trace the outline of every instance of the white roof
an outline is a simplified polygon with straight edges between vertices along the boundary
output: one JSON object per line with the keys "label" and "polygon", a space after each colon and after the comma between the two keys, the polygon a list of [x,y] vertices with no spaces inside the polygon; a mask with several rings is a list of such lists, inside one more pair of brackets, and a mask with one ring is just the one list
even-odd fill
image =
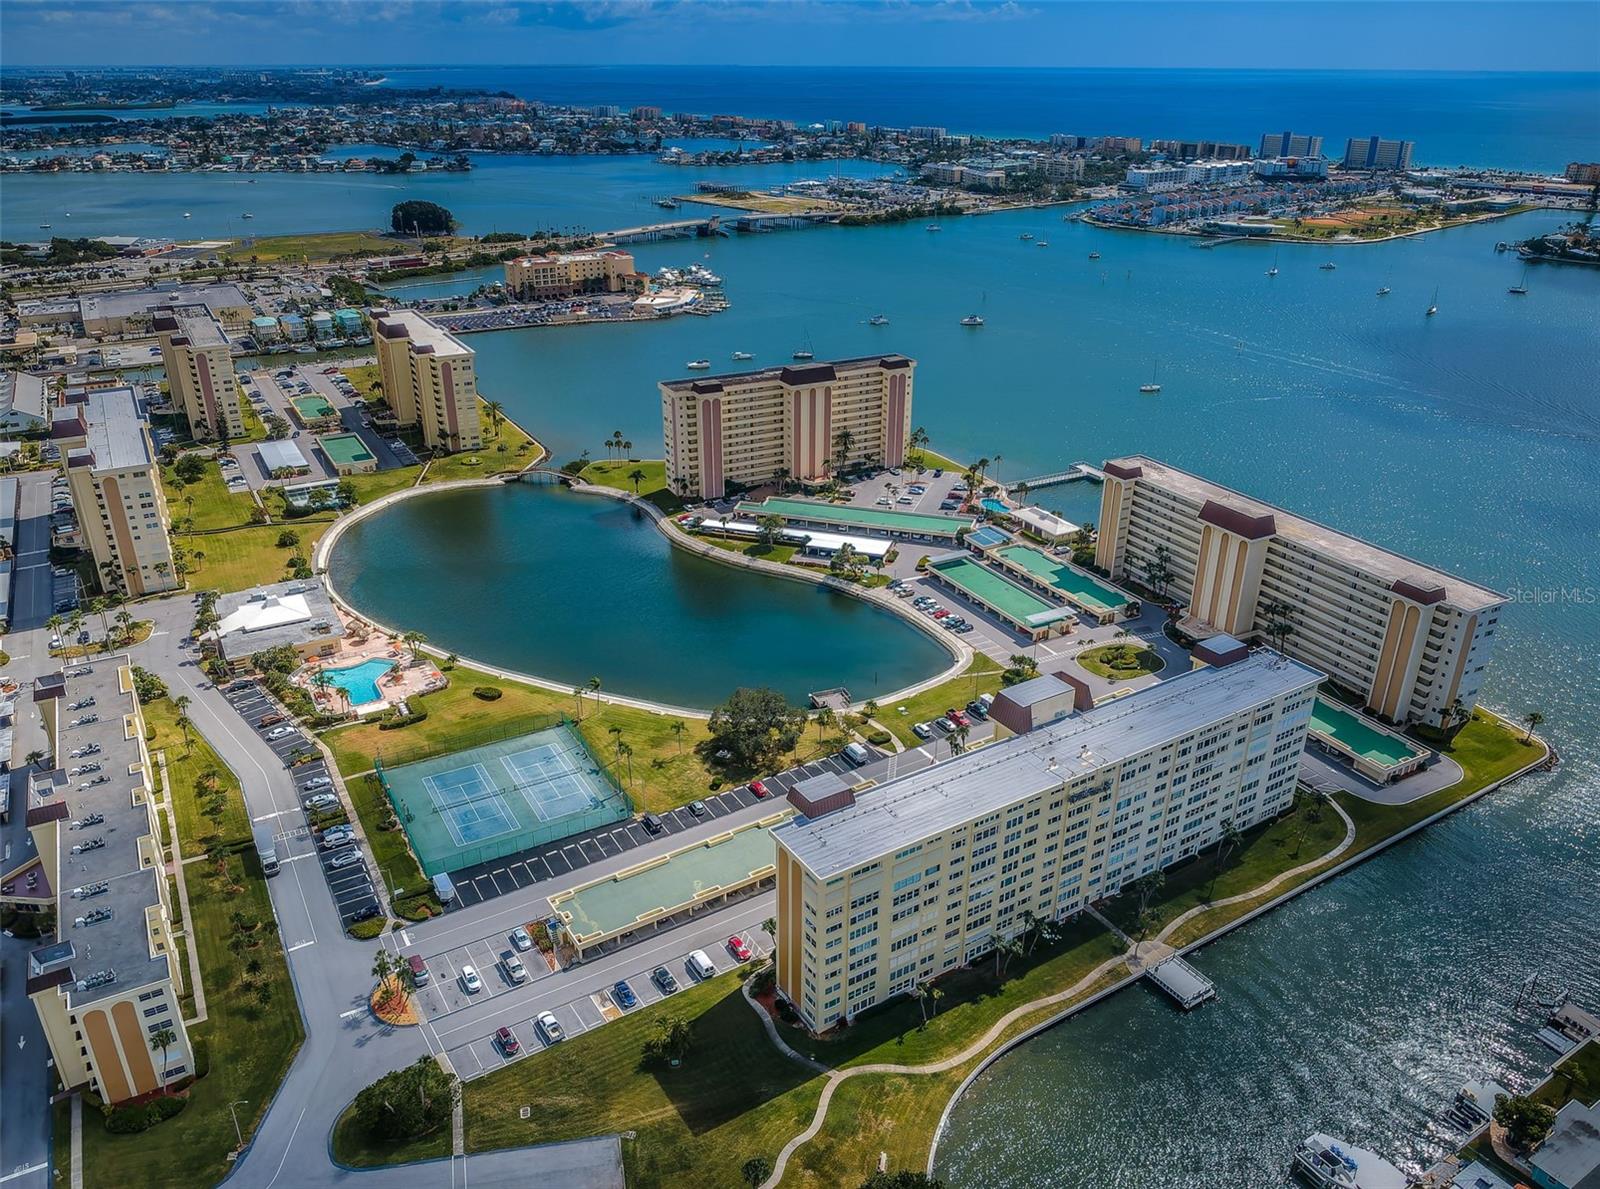
{"label": "white roof", "polygon": [[270,595],[247,602],[221,620],[217,629],[218,635],[226,635],[236,631],[253,632],[305,622],[311,619],[312,615],[304,594]]}
{"label": "white roof", "polygon": [[1078,531],[1079,525],[1035,505],[1014,509],[1012,516],[1021,523],[1033,528],[1041,534],[1051,536],[1063,536]]}
{"label": "white roof", "polygon": [[271,440],[261,442],[258,447],[262,462],[269,472],[284,469],[302,470],[308,467],[307,461],[297,445],[288,440]]}
{"label": "white roof", "polygon": [[[814,530],[786,527],[778,533],[779,538],[788,543],[805,545],[811,548],[836,552],[848,543],[858,554],[871,558],[886,556],[895,543],[886,539],[862,536],[835,534]],[[724,522],[713,516],[703,518],[704,525],[733,536],[758,537],[762,529],[756,522],[746,519],[730,519]]]}

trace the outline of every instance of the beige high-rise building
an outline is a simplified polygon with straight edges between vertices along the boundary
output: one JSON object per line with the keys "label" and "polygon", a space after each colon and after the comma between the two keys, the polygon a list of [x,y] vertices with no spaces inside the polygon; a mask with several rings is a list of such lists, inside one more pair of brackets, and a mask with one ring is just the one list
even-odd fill
{"label": "beige high-rise building", "polygon": [[372,315],[376,333],[374,339],[384,397],[402,426],[418,426],[425,448],[448,452],[480,449],[483,443],[475,377],[474,352],[459,339],[413,310],[374,311]]}
{"label": "beige high-rise building", "polygon": [[53,411],[51,438],[62,452],[69,489],[84,544],[89,548],[102,583],[135,597],[179,588],[168,531],[169,514],[159,475],[159,466],[133,389],[121,387],[88,392],[82,402]]}
{"label": "beige high-rise building", "polygon": [[[1321,673],[1265,649],[1223,665],[1196,669],[1104,705],[1073,714],[1068,696],[1054,721],[857,794],[842,782],[813,800],[806,781],[788,794],[801,816],[771,831],[777,850],[777,986],[811,1029],[819,1031],[964,964],[1025,931],[1028,921],[1064,919],[1145,874],[1198,853],[1219,838],[1228,824],[1242,831],[1283,811],[1290,805]],[[1001,695],[1027,700],[1029,681]],[[1049,674],[1034,681],[1068,688]]]}
{"label": "beige high-rise building", "polygon": [[590,293],[615,293],[635,291],[643,287],[644,277],[636,272],[633,255],[624,251],[608,250],[519,257],[505,263],[506,286],[521,300],[550,300]]}
{"label": "beige high-rise building", "polygon": [[667,479],[676,493],[693,498],[723,498],[727,481],[755,486],[783,475],[798,482],[818,481],[841,469],[870,463],[893,467],[903,464],[911,431],[914,361],[903,355],[893,354],[824,362],[807,362],[753,372],[660,382]]}
{"label": "beige high-rise building", "polygon": [[1244,640],[1272,639],[1277,608],[1287,608],[1285,651],[1327,672],[1338,684],[1363,697],[1367,709],[1391,721],[1436,723],[1456,701],[1469,710],[1477,701],[1506,596],[1141,455],[1106,462],[1096,561],[1114,580],[1130,577],[1147,585],[1160,548],[1165,550],[1170,578],[1166,593],[1186,607],[1179,628],[1196,639],[1223,632]]}
{"label": "beige high-rise building", "polygon": [[[193,1051],[182,1017],[183,969],[173,937],[171,905],[153,799],[152,765],[144,743],[145,727],[126,656],[70,679],[53,673],[36,680],[33,697],[58,765],[66,749],[94,743],[106,783],[70,780],[60,768],[32,773],[25,820],[34,844],[32,857],[4,874],[0,901],[23,912],[55,908],[60,940],[33,949],[28,958],[25,989],[39,1017],[60,1082],[69,1089],[86,1087],[112,1104],[181,1083],[196,1073]],[[99,721],[68,728],[68,720],[82,717],[68,705],[92,695]]]}
{"label": "beige high-rise building", "polygon": [[240,395],[230,346],[221,324],[206,305],[199,303],[165,307],[153,311],[152,324],[160,343],[172,404],[186,416],[195,440],[244,437],[246,433]]}

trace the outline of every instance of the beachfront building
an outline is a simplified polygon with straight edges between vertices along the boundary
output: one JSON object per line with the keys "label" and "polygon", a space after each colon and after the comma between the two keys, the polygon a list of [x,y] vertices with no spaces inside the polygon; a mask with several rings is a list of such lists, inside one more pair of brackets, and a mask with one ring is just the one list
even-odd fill
{"label": "beachfront building", "polygon": [[[60,761],[67,748],[95,744],[105,783],[70,779],[62,768],[34,773],[29,782],[26,824],[32,839],[31,856],[0,879],[0,901],[22,912],[55,909],[59,940],[34,948],[28,958],[25,989],[39,1018],[60,1083],[69,1089],[89,1088],[105,1102],[114,1104],[184,1082],[197,1073],[180,1003],[184,981],[154,805],[153,767],[145,747],[145,726],[126,657],[116,662],[80,668],[72,678],[50,673],[36,680],[33,697],[49,742],[48,753]],[[97,707],[98,722],[78,725],[63,739],[69,719],[79,717],[69,706],[87,697]]]}
{"label": "beachfront building", "polygon": [[1345,169],[1377,171],[1403,171],[1410,168],[1414,143],[1409,141],[1389,140],[1374,136],[1369,138],[1350,138],[1347,142],[1343,165]]}
{"label": "beachfront building", "polygon": [[152,314],[152,325],[160,344],[171,402],[187,418],[191,433],[199,440],[244,437],[246,433],[239,389],[236,381],[231,348],[221,323],[203,303],[161,307]]}
{"label": "beachfront building", "polygon": [[[1274,638],[1277,623],[1288,624],[1283,647],[1364,699],[1366,708],[1391,721],[1438,724],[1452,705],[1474,706],[1492,653],[1503,595],[1147,457],[1131,456],[1106,462],[1095,563],[1115,580],[1125,576],[1154,587],[1186,608],[1178,628],[1196,640],[1223,632],[1247,641]],[[1152,582],[1152,570],[1160,571],[1157,550],[1165,550],[1167,581]]]}
{"label": "beachfront building", "polygon": [[823,480],[832,474],[863,465],[901,466],[911,429],[914,361],[903,355],[891,354],[824,362],[809,362],[751,372],[660,382],[667,475],[674,492],[693,498],[723,498],[730,485],[755,486],[782,476],[802,484]]}
{"label": "beachfront building", "polygon": [[376,311],[372,314],[376,332],[374,337],[383,395],[401,427],[419,427],[425,448],[447,452],[481,449],[483,441],[475,378],[474,352],[459,339],[414,310]]}
{"label": "beachfront building", "polygon": [[87,391],[80,402],[54,411],[50,437],[62,453],[70,493],[83,543],[89,550],[103,585],[134,597],[176,589],[182,583],[175,573],[168,531],[169,513],[159,477],[159,466],[136,395],[130,387]]}
{"label": "beachfront building", "polygon": [[1179,188],[1185,184],[1186,170],[1182,164],[1129,166],[1126,171],[1124,184],[1127,188],[1150,193],[1155,193]]}
{"label": "beachfront building", "polygon": [[615,250],[523,256],[509,261],[505,265],[506,287],[521,300],[554,300],[585,294],[636,292],[643,288],[646,278],[635,270],[634,259],[630,253]]}
{"label": "beachfront building", "polygon": [[801,816],[772,831],[777,847],[777,983],[810,1029],[822,1030],[979,957],[1024,930],[1026,921],[1064,919],[1146,873],[1196,854],[1231,827],[1245,830],[1290,806],[1320,672],[1265,649],[1228,665],[1194,670],[1100,707],[1066,713],[1073,699],[1063,691],[1054,708],[1063,713],[1035,728],[862,792],[845,792],[816,804],[790,794]]}
{"label": "beachfront building", "polygon": [[1260,143],[1259,156],[1264,158],[1295,157],[1321,157],[1324,138],[1316,135],[1296,134],[1290,131],[1263,134]]}

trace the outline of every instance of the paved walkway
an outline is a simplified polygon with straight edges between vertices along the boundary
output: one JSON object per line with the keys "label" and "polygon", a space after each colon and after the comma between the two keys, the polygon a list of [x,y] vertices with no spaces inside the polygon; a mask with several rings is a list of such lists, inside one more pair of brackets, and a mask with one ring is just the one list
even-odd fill
{"label": "paved walkway", "polygon": [[80,1095],[73,1094],[70,1101],[70,1158],[71,1162],[70,1181],[70,1189],[83,1189],[82,1116],[82,1100]]}
{"label": "paved walkway", "polygon": [[176,935],[186,938],[185,950],[188,958],[189,984],[195,1007],[195,1016],[184,1021],[187,1027],[206,1021],[208,1015],[196,941],[192,928],[192,918],[186,883],[185,863],[204,859],[204,855],[195,856],[188,860],[182,858],[173,790],[169,776],[164,748],[156,754],[163,792],[163,809],[170,829],[172,860],[166,867],[175,879],[184,928]]}
{"label": "paved walkway", "polygon": [[[1091,909],[1091,914],[1129,947],[1127,951],[1104,961],[1066,989],[1015,1007],[994,1023],[982,1036],[947,1059],[916,1066],[882,1063],[826,1070],[827,1080],[810,1125],[784,1145],[762,1189],[775,1189],[782,1179],[789,1157],[821,1131],[833,1093],[841,1083],[853,1077],[877,1074],[936,1074],[950,1071],[981,1055],[1015,1022],[1046,1007],[1070,1002],[1117,968],[1127,965],[1135,974],[1174,952],[1165,942],[1182,924],[1203,912],[1260,897],[1290,879],[1337,859],[1354,842],[1355,825],[1341,807],[1329,801],[1346,823],[1346,835],[1338,845],[1314,859],[1290,869],[1248,892],[1198,906],[1173,919],[1154,939],[1137,945],[1104,916]],[[774,1044],[790,1058],[819,1071],[826,1068],[798,1053],[780,1038],[766,1011],[745,992],[746,1000],[757,1013]]]}

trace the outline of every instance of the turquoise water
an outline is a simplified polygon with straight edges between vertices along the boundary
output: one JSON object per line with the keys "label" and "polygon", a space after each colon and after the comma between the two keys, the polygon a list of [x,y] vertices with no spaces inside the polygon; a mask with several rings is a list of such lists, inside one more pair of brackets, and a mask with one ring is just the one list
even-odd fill
{"label": "turquoise water", "polygon": [[420,629],[439,648],[576,686],[598,675],[606,691],[708,709],[740,685],[770,685],[800,705],[812,690],[844,685],[857,699],[882,695],[939,672],[951,659],[937,642],[891,613],[807,583],[793,582],[711,562],[672,547],[648,519],[618,500],[520,484],[415,497],[353,525],[336,543],[328,566],[335,586],[358,608],[391,627]]}
{"label": "turquoise water", "polygon": [[371,659],[353,666],[323,670],[332,685],[346,691],[350,696],[351,705],[358,706],[377,701],[382,697],[377,682],[386,673],[394,668],[394,662],[376,659]]}
{"label": "turquoise water", "polygon": [[998,515],[1002,515],[1008,512],[1009,508],[1000,500],[986,498],[979,501],[981,506],[988,511]]}

